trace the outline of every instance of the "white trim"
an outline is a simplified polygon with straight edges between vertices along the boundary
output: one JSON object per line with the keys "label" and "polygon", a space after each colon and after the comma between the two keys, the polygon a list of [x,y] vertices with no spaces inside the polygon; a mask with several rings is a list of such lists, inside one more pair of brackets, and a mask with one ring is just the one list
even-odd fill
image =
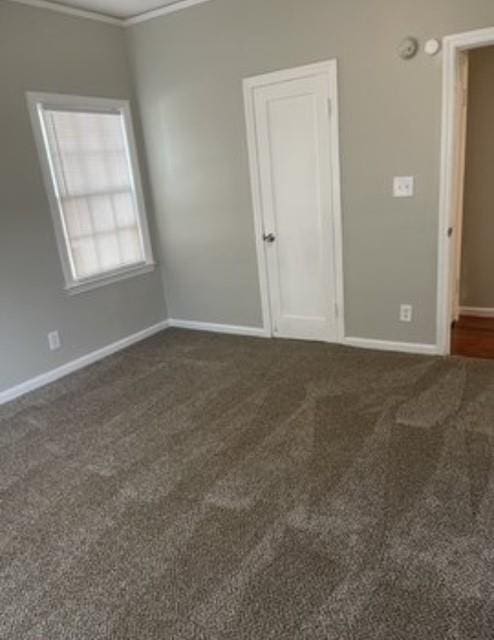
{"label": "white trim", "polygon": [[[53,224],[65,282],[65,290],[72,294],[85,291],[150,271],[154,268],[155,264],[153,256],[137,152],[129,101],[125,100],[32,92],[27,92],[26,97],[34,135],[46,191],[49,201]],[[51,109],[75,109],[83,111],[120,114],[122,121],[122,130],[126,147],[131,181],[131,191],[133,196],[144,256],[144,260],[137,264],[127,265],[112,271],[100,273],[93,277],[77,279],[73,268],[62,208],[58,197],[49,145],[46,134],[43,112],[44,108]]]}
{"label": "white trim", "polygon": [[109,272],[104,275],[89,279],[79,284],[69,286],[65,288],[66,292],[71,295],[75,295],[86,292],[111,284],[124,280],[149,273],[155,270],[157,264],[153,262],[153,263],[137,265],[116,270],[113,272]]}
{"label": "white trim", "polygon": [[60,94],[44,92],[29,91],[25,93],[29,105],[39,103],[50,108],[84,110],[98,112],[110,112],[119,113],[129,104],[129,100],[92,96],[88,96],[69,94]]}
{"label": "white trim", "polygon": [[[65,364],[10,388],[0,392],[0,405],[4,404],[51,383],[101,360],[115,353],[125,349],[170,327],[207,332],[265,338],[271,337],[260,327],[254,327],[211,323],[172,319],[167,319],[147,328]],[[439,354],[436,345],[397,342],[360,338],[347,338],[342,340],[343,345],[372,350],[389,351],[433,355]]]}
{"label": "white trim", "polygon": [[461,52],[494,44],[494,27],[444,37],[442,103],[442,126],[439,223],[438,236],[437,319],[437,348],[440,353],[449,355],[451,338],[451,314],[454,286],[456,254],[455,245],[448,236],[448,229],[455,226],[455,182],[457,173],[455,147],[456,143],[455,136],[458,118],[456,95],[456,83]]}
{"label": "white trim", "polygon": [[40,388],[72,373],[88,366],[149,337],[164,330],[169,327],[169,321],[166,320],[124,338],[63,365],[8,389],[0,392],[0,405],[4,404],[30,392]]}
{"label": "white trim", "polygon": [[72,7],[47,0],[8,0],[10,1],[40,9],[50,10],[56,12],[66,14],[75,17],[94,20],[121,27],[128,27],[160,17],[165,16],[209,1],[211,0],[177,0],[173,4],[152,10],[127,18],[120,18],[93,11]]}
{"label": "white trim", "polygon": [[127,27],[147,21],[156,18],[168,15],[187,8],[210,1],[211,0],[178,0],[172,4],[131,17],[123,20],[123,26]]}
{"label": "white trim", "polygon": [[261,327],[255,327],[204,322],[175,319],[168,319],[169,327],[208,332],[247,336],[255,337],[270,338],[270,334]]}
{"label": "white trim", "polygon": [[251,80],[244,80],[243,85],[245,116],[247,136],[248,155],[253,212],[258,274],[263,324],[263,330],[266,334],[271,335],[271,319],[266,258],[263,237],[263,222],[262,211],[260,178],[258,170],[255,116]]}
{"label": "white trim", "polygon": [[[346,337],[341,340],[342,344],[353,347],[374,350],[400,352],[433,355],[438,355],[437,345],[431,344],[410,343],[351,337]],[[271,338],[270,332],[265,330],[261,327],[253,327],[211,323],[185,320],[170,319],[168,327],[172,327],[198,331],[267,338]]]}
{"label": "white trim", "polygon": [[437,346],[433,344],[410,343],[404,342],[382,340],[351,337],[345,337],[342,342],[345,345],[365,349],[383,351],[401,352],[406,353],[433,355],[439,355],[439,351]]}
{"label": "white trim", "polygon": [[337,325],[337,342],[342,342],[345,333],[344,320],[343,238],[342,226],[339,127],[338,92],[337,74],[338,72],[336,59],[325,61],[247,78],[243,80],[244,103],[251,188],[259,281],[264,333],[271,336],[272,326],[269,297],[269,284],[263,237],[263,222],[256,129],[254,107],[254,90],[261,86],[298,78],[303,74],[310,75],[323,72],[328,74],[332,107],[330,122],[331,140],[331,150],[332,214],[332,222],[334,234],[335,270],[335,282],[336,302],[338,310],[336,321]]}
{"label": "white trim", "polygon": [[462,306],[460,309],[460,314],[466,316],[472,316],[486,318],[494,318],[494,308],[478,307],[468,307]]}
{"label": "white trim", "polygon": [[333,249],[335,253],[335,278],[337,313],[336,321],[338,341],[341,342],[345,336],[345,314],[344,281],[343,240],[343,225],[341,183],[340,139],[339,132],[339,104],[338,81],[338,65],[336,59],[332,61],[334,72],[330,74],[331,92],[331,116],[330,120],[331,140],[332,189],[333,201],[333,220],[334,244]]}
{"label": "white trim", "polygon": [[10,0],[10,1],[40,9],[49,10],[70,15],[74,17],[90,19],[121,27],[124,25],[124,20],[96,12],[71,7],[57,3],[51,2],[48,0]]}
{"label": "white trim", "polygon": [[307,76],[316,75],[322,72],[335,72],[337,69],[337,59],[330,59],[309,64],[275,71],[248,77],[243,80],[244,85],[249,89],[253,89],[278,82],[285,82],[294,79],[298,79],[303,75]]}

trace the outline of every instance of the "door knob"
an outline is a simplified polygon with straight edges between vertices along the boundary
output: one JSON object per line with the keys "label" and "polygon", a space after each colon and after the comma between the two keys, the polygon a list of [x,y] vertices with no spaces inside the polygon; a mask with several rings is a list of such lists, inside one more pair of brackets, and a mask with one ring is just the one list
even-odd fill
{"label": "door knob", "polygon": [[270,244],[275,242],[276,238],[276,236],[272,233],[268,233],[270,234],[264,234],[263,237],[264,241]]}

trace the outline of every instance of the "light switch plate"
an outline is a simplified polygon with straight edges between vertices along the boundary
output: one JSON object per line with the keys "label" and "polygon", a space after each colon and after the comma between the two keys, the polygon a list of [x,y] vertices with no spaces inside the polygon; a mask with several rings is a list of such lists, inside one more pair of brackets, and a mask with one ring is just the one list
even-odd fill
{"label": "light switch plate", "polygon": [[393,196],[397,198],[402,198],[413,197],[414,193],[414,176],[402,176],[400,177],[394,177],[393,184]]}

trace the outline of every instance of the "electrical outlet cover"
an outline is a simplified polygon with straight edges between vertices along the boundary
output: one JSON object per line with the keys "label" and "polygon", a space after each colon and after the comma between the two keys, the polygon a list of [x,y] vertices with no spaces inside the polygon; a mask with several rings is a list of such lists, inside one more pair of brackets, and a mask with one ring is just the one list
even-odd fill
{"label": "electrical outlet cover", "polygon": [[395,198],[404,198],[413,197],[414,193],[414,176],[401,176],[399,177],[394,177],[393,184],[393,194]]}
{"label": "electrical outlet cover", "polygon": [[405,304],[400,306],[400,321],[402,322],[411,323],[413,319],[413,307],[410,305]]}
{"label": "electrical outlet cover", "polygon": [[48,334],[48,341],[50,350],[54,351],[60,349],[61,345],[60,335],[58,331],[53,331]]}

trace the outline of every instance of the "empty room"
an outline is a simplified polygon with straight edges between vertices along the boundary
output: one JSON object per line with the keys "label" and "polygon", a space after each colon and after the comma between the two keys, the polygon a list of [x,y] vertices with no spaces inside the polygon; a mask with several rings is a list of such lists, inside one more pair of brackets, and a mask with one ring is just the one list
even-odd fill
{"label": "empty room", "polygon": [[492,640],[494,633],[494,267],[492,255],[494,160],[494,2],[485,0],[0,0],[0,638],[7,640]]}

